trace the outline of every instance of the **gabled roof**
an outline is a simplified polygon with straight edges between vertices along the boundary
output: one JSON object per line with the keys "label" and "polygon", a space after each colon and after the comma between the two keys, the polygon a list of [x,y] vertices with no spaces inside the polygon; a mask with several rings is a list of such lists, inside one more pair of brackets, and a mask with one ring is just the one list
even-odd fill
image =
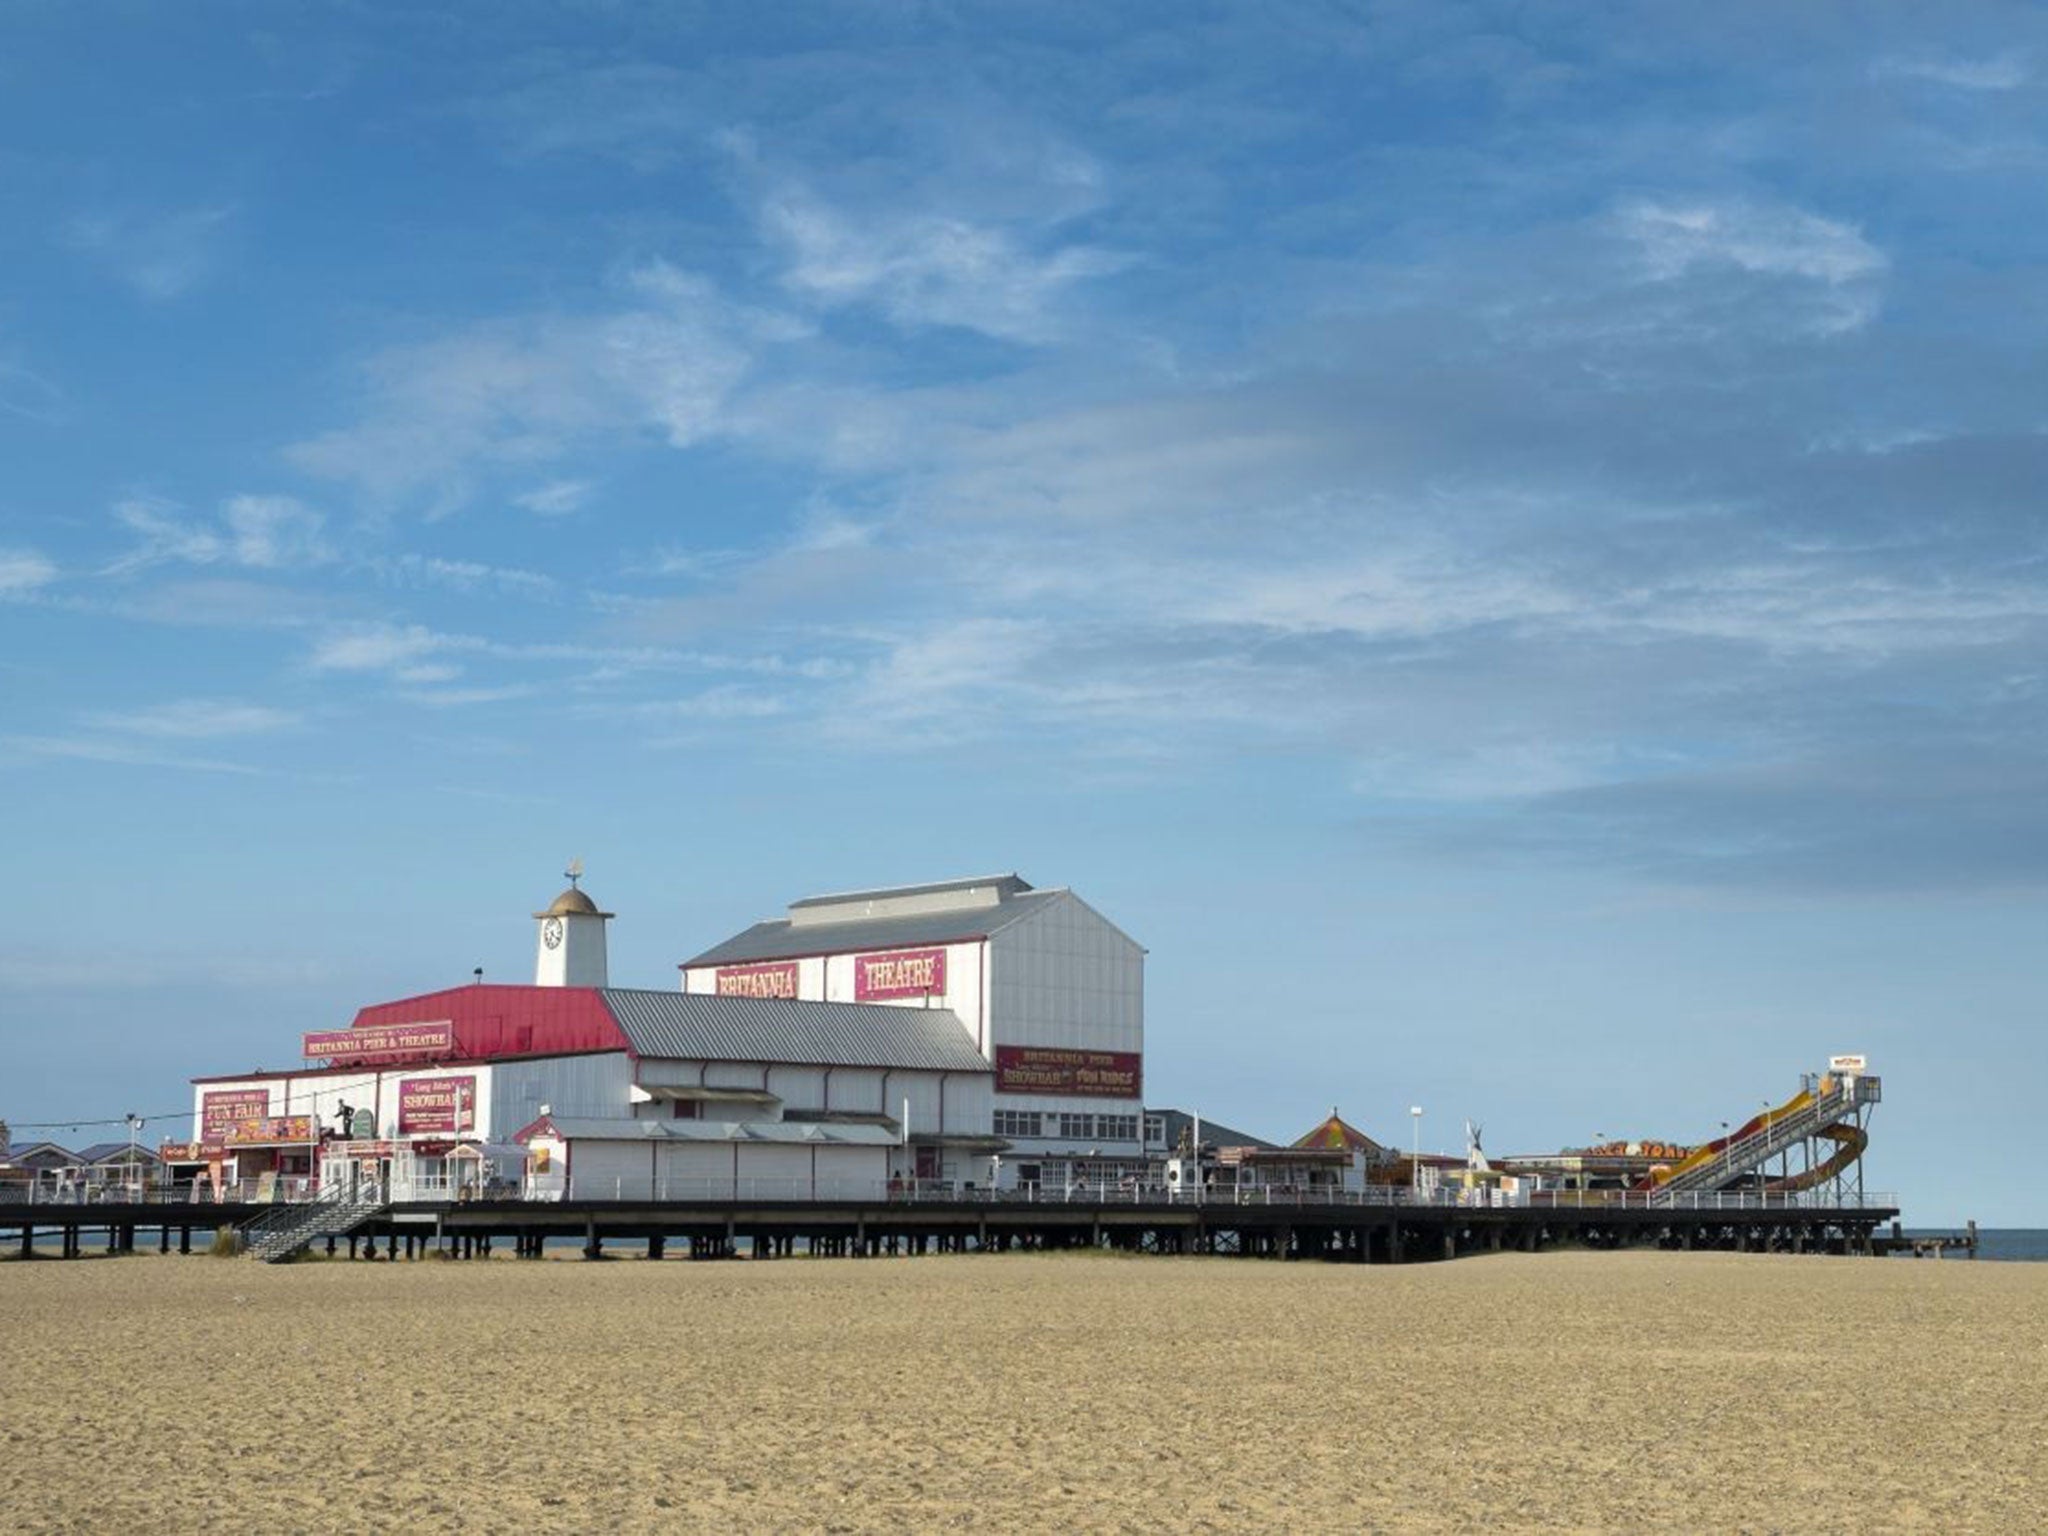
{"label": "gabled roof", "polygon": [[160,1162],[160,1157],[155,1150],[145,1145],[130,1143],[124,1140],[97,1143],[80,1150],[76,1155],[81,1162],[88,1164],[115,1161],[127,1161],[129,1154],[133,1152],[137,1161]]}
{"label": "gabled roof", "polygon": [[599,993],[638,1056],[987,1073],[993,1070],[951,1010],[614,988]]}
{"label": "gabled roof", "polygon": [[[1231,1146],[1245,1146],[1269,1150],[1277,1149],[1278,1144],[1234,1129],[1205,1116],[1199,1121],[1203,1145],[1214,1147]],[[1178,1146],[1184,1128],[1191,1128],[1196,1116],[1182,1110],[1148,1108],[1145,1113],[1159,1116],[1164,1120],[1165,1142],[1169,1151]]]}
{"label": "gabled roof", "polygon": [[911,913],[895,916],[797,924],[786,918],[763,921],[684,962],[685,968],[946,943],[985,938],[1036,915],[1071,894],[1064,890],[1027,890],[1007,895],[994,904]]}
{"label": "gabled roof", "polygon": [[25,1163],[31,1156],[73,1165],[80,1163],[80,1155],[49,1140],[41,1140],[12,1145],[1,1161],[17,1165]]}
{"label": "gabled roof", "polygon": [[1372,1155],[1386,1154],[1387,1148],[1343,1120],[1333,1108],[1330,1116],[1292,1144],[1295,1149],[1363,1150]]}

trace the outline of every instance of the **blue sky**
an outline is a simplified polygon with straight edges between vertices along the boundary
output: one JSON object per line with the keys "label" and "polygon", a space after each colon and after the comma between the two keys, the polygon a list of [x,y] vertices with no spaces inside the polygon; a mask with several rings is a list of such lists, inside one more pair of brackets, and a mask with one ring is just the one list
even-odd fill
{"label": "blue sky", "polygon": [[1925,1219],[2048,1223],[2034,1167],[2048,885],[2044,394],[2048,21],[2027,8],[1405,6],[781,7],[15,7],[0,22],[0,750],[18,891],[0,951],[0,1113],[19,1123],[177,1107],[190,1073],[289,1064],[299,1031],[343,1024],[357,1003],[531,970],[531,912],[580,854],[614,924],[614,979],[668,986],[676,961],[806,892],[1006,869],[1076,888],[1149,946],[1149,1096],[1282,1136],[1329,1110],[1398,1141],[1413,1101],[1439,1146],[1470,1116],[1498,1152],[1624,1135],[1696,1140],[1842,1051],[1866,1051],[1887,1082],[1869,1176]]}

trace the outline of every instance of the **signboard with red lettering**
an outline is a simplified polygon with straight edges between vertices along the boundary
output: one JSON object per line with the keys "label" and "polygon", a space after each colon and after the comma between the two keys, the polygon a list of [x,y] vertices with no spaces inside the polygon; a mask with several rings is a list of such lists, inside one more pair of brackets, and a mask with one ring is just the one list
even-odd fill
{"label": "signboard with red lettering", "polygon": [[855,1001],[864,1002],[943,994],[946,984],[946,953],[944,949],[930,949],[854,956]]}
{"label": "signboard with red lettering", "polygon": [[209,1091],[202,1096],[198,1139],[206,1143],[223,1143],[233,1128],[242,1123],[261,1120],[269,1115],[270,1095],[266,1088]]}
{"label": "signboard with red lettering", "polygon": [[715,971],[715,990],[717,994],[765,998],[796,998],[798,994],[798,961],[721,967]]}
{"label": "signboard with red lettering", "polygon": [[199,1163],[222,1157],[225,1151],[224,1143],[163,1142],[159,1149],[160,1160],[167,1165],[175,1164]]}
{"label": "signboard with red lettering", "polygon": [[352,1029],[306,1033],[303,1037],[303,1055],[309,1059],[324,1059],[337,1063],[364,1063],[446,1059],[456,1048],[452,1021],[438,1022],[364,1025]]}
{"label": "signboard with red lettering", "polygon": [[398,1088],[398,1130],[400,1134],[455,1134],[476,1129],[476,1077],[471,1076],[403,1079]]}
{"label": "signboard with red lettering", "polygon": [[1001,1046],[996,1047],[996,1092],[1006,1093],[1135,1098],[1141,1094],[1142,1060],[1140,1054],[1045,1047]]}

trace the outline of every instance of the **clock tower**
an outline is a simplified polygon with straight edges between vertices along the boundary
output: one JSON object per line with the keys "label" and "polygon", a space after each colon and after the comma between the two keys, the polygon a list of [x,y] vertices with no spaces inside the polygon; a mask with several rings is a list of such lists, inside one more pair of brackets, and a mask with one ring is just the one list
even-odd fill
{"label": "clock tower", "polygon": [[582,872],[581,860],[574,860],[566,873],[571,884],[543,911],[533,914],[538,923],[535,982],[537,986],[606,987],[608,983],[605,925],[615,914],[599,910],[596,903],[578,887]]}

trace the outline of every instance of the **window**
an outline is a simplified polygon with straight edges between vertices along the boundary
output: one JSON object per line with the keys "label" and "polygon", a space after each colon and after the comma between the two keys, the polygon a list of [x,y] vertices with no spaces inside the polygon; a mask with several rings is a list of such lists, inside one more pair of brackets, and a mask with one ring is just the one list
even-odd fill
{"label": "window", "polygon": [[1043,1135],[1042,1123],[1043,1117],[1042,1113],[1005,1110],[996,1110],[994,1114],[994,1133],[1001,1136],[1037,1138]]}
{"label": "window", "polygon": [[1139,1118],[1134,1115],[1105,1115],[1096,1116],[1096,1135],[1102,1140],[1125,1141],[1137,1140]]}
{"label": "window", "polygon": [[1059,1135],[1064,1138],[1075,1139],[1090,1139],[1096,1135],[1096,1117],[1089,1114],[1078,1114],[1062,1113],[1058,1115]]}
{"label": "window", "polygon": [[1147,1114],[1144,1117],[1144,1139],[1147,1145],[1162,1145],[1165,1140],[1165,1121],[1163,1115]]}

